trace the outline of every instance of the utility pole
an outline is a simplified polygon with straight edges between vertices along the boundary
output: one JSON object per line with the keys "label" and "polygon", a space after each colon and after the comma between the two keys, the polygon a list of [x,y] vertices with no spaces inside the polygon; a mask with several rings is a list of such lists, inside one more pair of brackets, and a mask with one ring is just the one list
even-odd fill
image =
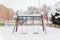
{"label": "utility pole", "polygon": [[40,8],[40,0],[38,0],[39,6],[39,10]]}

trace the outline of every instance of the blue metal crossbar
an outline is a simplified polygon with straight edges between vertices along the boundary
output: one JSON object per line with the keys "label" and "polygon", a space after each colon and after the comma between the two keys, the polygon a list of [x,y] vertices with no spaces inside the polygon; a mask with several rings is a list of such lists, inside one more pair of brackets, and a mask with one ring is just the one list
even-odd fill
{"label": "blue metal crossbar", "polygon": [[18,16],[18,18],[23,17],[42,17],[40,16]]}

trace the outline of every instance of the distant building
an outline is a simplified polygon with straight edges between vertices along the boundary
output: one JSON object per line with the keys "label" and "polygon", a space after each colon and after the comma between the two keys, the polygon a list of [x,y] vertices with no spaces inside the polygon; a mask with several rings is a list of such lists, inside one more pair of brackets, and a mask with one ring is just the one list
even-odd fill
{"label": "distant building", "polygon": [[0,4],[0,22],[1,20],[4,21],[12,20],[12,18],[15,12],[11,9],[6,7],[5,6]]}

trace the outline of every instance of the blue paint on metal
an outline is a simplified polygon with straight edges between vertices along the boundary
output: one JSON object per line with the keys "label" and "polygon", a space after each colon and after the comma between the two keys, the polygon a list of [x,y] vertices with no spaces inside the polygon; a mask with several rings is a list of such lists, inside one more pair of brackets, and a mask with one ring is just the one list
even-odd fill
{"label": "blue paint on metal", "polygon": [[40,16],[17,16],[20,17],[42,17]]}

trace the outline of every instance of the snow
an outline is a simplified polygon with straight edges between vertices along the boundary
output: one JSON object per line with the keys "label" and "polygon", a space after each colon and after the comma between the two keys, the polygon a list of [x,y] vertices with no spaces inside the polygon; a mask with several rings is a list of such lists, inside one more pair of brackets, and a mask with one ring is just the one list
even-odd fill
{"label": "snow", "polygon": [[23,16],[21,15],[25,16],[29,16],[27,15],[32,16],[41,16],[41,14],[19,14],[19,16]]}
{"label": "snow", "polygon": [[[47,27],[46,25],[46,29],[47,33],[46,35],[45,32],[42,31],[42,27],[41,29],[40,27],[39,34],[33,34],[33,29],[32,31],[33,26],[25,26],[28,28],[27,33],[28,34],[21,34],[21,27],[23,26],[19,26],[19,28],[17,32],[12,33],[13,27],[14,26],[7,26],[5,27],[0,27],[0,40],[60,40],[60,29],[55,28],[51,27]],[[35,26],[34,25],[34,27],[35,27]]]}

